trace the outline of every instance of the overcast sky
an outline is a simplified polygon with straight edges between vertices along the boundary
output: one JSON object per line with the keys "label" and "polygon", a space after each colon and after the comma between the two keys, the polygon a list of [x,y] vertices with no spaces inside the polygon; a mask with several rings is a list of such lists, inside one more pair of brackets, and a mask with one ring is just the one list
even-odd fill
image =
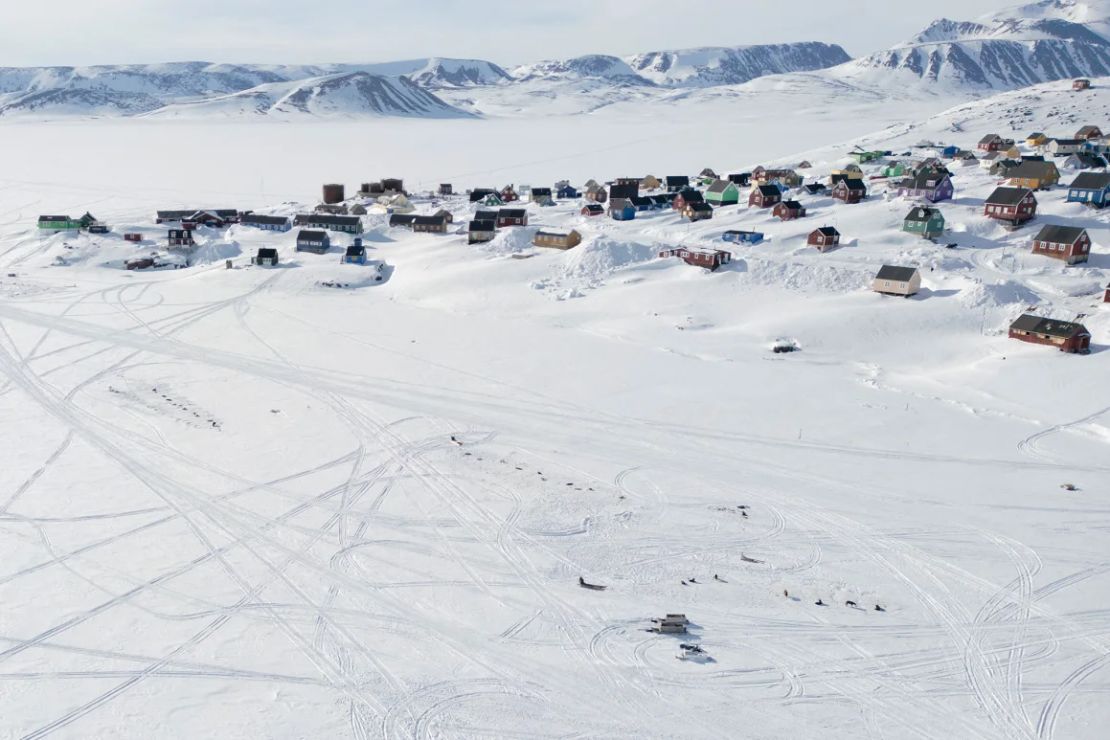
{"label": "overcast sky", "polygon": [[318,3],[307,0],[5,0],[0,17],[0,66],[73,65],[198,60],[239,63],[375,62],[437,56],[487,59],[504,65],[591,53],[627,54],[661,49],[811,40],[839,43],[854,57],[889,46],[911,36],[939,16],[965,20],[1014,4],[1014,0],[938,0],[916,3],[905,0],[670,0],[541,0],[537,2],[486,3],[469,0],[324,0]]}

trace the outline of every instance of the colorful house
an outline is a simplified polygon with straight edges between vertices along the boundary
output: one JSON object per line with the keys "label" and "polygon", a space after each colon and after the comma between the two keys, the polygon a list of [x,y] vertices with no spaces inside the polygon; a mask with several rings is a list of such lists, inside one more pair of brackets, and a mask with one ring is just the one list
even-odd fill
{"label": "colorful house", "polygon": [[690,177],[682,175],[684,176],[666,176],[665,183],[667,190],[673,192],[677,192],[690,188]]}
{"label": "colorful house", "polygon": [[722,250],[688,248],[684,247],[659,251],[659,258],[670,258],[675,257],[680,259],[692,266],[702,267],[711,271],[715,271],[723,265],[731,262],[732,253]]}
{"label": "colorful house", "polygon": [[1037,203],[1033,191],[1027,188],[1005,187],[997,187],[986,200],[984,206],[984,215],[990,218],[1005,222],[1015,228],[1034,218],[1036,213]]}
{"label": "colorful house", "polygon": [[365,246],[357,239],[356,242],[346,248],[345,253],[342,259],[342,263],[347,264],[354,264],[365,265],[367,262],[367,254]]}
{"label": "colorful house", "polygon": [[997,134],[988,134],[981,139],[978,144],[978,149],[982,151],[999,151],[1007,148],[1014,142],[1008,141]]}
{"label": "colorful house", "polygon": [[778,203],[773,207],[772,215],[783,221],[794,220],[805,217],[807,212],[804,206],[796,200],[786,200]]}
{"label": "colorful house", "polygon": [[721,240],[732,243],[757,244],[764,240],[765,236],[762,232],[737,230],[725,231]]}
{"label": "colorful house", "polygon": [[1047,135],[1042,132],[1033,132],[1028,135],[1026,139],[1026,145],[1033,148],[1044,146],[1049,140]]}
{"label": "colorful house", "polygon": [[1076,133],[1074,138],[1085,141],[1090,140],[1099,139],[1103,137],[1103,133],[1099,127],[1094,125],[1083,125]]}
{"label": "colorful house", "polygon": [[330,237],[326,231],[320,230],[302,230],[297,234],[296,249],[297,252],[313,252],[319,254],[323,254],[330,250]]}
{"label": "colorful house", "polygon": [[682,215],[692,222],[704,220],[708,220],[713,218],[713,209],[710,204],[704,202],[700,203],[690,203],[682,210]]}
{"label": "colorful house", "polygon": [[1090,350],[1091,334],[1082,324],[1037,316],[1025,313],[1012,323],[1009,330],[1009,338],[1021,341],[1057,347],[1061,352],[1087,354]]}
{"label": "colorful house", "polygon": [[1032,253],[1049,257],[1063,261],[1070,265],[1087,262],[1089,257],[1091,241],[1086,229],[1079,227],[1056,225],[1046,225],[1038,232],[1032,243]]}
{"label": "colorful house", "polygon": [[722,206],[737,205],[740,200],[740,190],[737,184],[727,180],[716,180],[709,186],[704,195],[705,201],[715,206],[721,207]]}
{"label": "colorful house", "polygon": [[1073,81],[1072,86],[1073,91],[1083,91],[1091,89],[1092,83],[1090,79],[1080,78]]}
{"label": "colorful house", "polygon": [[882,169],[880,174],[885,177],[891,178],[898,177],[902,177],[906,175],[908,171],[907,166],[902,162],[894,162],[887,165]]}
{"label": "colorful house", "polygon": [[1056,157],[1065,156],[1084,150],[1085,140],[1075,139],[1051,139],[1046,146],[1047,151]]}
{"label": "colorful house", "polygon": [[753,188],[749,196],[749,206],[753,206],[761,208],[769,208],[773,207],[782,201],[782,191],[775,185],[760,185]]}
{"label": "colorful house", "polygon": [[250,213],[242,216],[240,222],[242,225],[269,231],[286,232],[291,229],[291,224],[288,217],[280,216],[267,216]]}
{"label": "colorful house", "polygon": [[528,225],[528,212],[523,208],[502,208],[498,211],[496,223],[497,228],[502,228]]}
{"label": "colorful house", "polygon": [[1033,190],[1046,190],[1057,184],[1060,178],[1059,171],[1054,162],[1038,161],[1022,161],[1015,167],[1009,169],[1006,173],[1010,186],[1027,188]]}
{"label": "colorful house", "polygon": [[622,198],[616,198],[611,201],[608,212],[611,219],[618,221],[627,221],[634,220],[637,212],[635,207],[630,200]]}
{"label": "colorful house", "polygon": [[916,268],[900,266],[883,265],[880,269],[873,281],[872,287],[873,291],[886,295],[892,295],[906,297],[914,295],[920,291],[922,281],[920,273]]}
{"label": "colorful house", "polygon": [[817,229],[810,233],[807,238],[807,244],[815,247],[822,253],[834,248],[839,245],[841,236],[837,228],[826,226]]}
{"label": "colorful house", "polygon": [[951,199],[955,193],[951,178],[945,171],[931,170],[920,171],[908,178],[902,180],[896,186],[900,196],[914,198],[921,198],[931,203],[935,203]]}
{"label": "colorful house", "polygon": [[840,200],[846,204],[857,204],[867,197],[867,188],[862,179],[850,178],[839,181],[832,189],[830,195],[835,199]]}
{"label": "colorful house", "polygon": [[903,232],[918,235],[927,239],[932,239],[943,235],[946,223],[944,217],[939,209],[925,206],[917,206],[912,209],[904,219]]}
{"label": "colorful house", "polygon": [[38,217],[37,228],[44,231],[73,231],[80,230],[82,227],[80,220],[72,219],[68,216],[43,215]]}
{"label": "colorful house", "polygon": [[575,199],[579,197],[579,192],[573,187],[569,185],[564,185],[559,188],[556,195],[558,199]]}
{"label": "colorful house", "polygon": [[1079,174],[1069,186],[1068,193],[1066,201],[1070,203],[1081,203],[1092,207],[1103,208],[1110,202],[1110,174],[1106,173],[1083,172]]}
{"label": "colorful house", "polygon": [[580,212],[582,216],[588,217],[592,217],[604,215],[605,211],[604,207],[596,203],[589,203],[582,208]]}

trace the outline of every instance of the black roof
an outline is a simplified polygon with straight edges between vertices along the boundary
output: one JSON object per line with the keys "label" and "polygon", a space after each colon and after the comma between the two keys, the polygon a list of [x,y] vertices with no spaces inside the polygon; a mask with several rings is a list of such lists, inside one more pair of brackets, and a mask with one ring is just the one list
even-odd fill
{"label": "black roof", "polygon": [[407,214],[390,214],[389,226],[406,225],[410,225],[415,222],[416,217],[415,215]]}
{"label": "black roof", "polygon": [[700,202],[696,202],[687,205],[691,210],[699,212],[706,211],[713,211],[712,207],[708,203]]}
{"label": "black roof", "polygon": [[758,188],[760,194],[766,197],[771,196],[781,196],[781,190],[776,186],[772,184],[768,184],[764,185],[759,185]]}
{"label": "black roof", "polygon": [[1012,330],[1024,331],[1066,338],[1081,334],[1089,333],[1082,324],[1037,316],[1030,314],[1023,314],[1010,325]]}
{"label": "black roof", "polygon": [[283,216],[269,216],[263,215],[249,214],[243,216],[240,221],[244,224],[255,224],[278,225],[283,225],[288,223],[289,219]]}
{"label": "black roof", "polygon": [[492,220],[486,220],[474,220],[469,223],[469,231],[474,232],[488,232],[496,231],[496,222]]}
{"label": "black roof", "polygon": [[908,267],[883,265],[880,269],[876,277],[881,280],[887,280],[899,282],[906,282],[912,279],[913,275],[918,271],[915,267]]}
{"label": "black roof", "polygon": [[921,222],[927,222],[936,215],[940,215],[940,210],[932,207],[918,206],[912,209],[906,217],[904,221]]}
{"label": "black roof", "polygon": [[496,221],[499,213],[495,210],[484,210],[480,209],[475,212],[474,219],[476,221]]}
{"label": "black roof", "polygon": [[1024,160],[1016,166],[1007,170],[1006,175],[1012,178],[1027,178],[1042,179],[1058,173],[1056,165],[1052,162]]}
{"label": "black roof", "polygon": [[61,216],[43,215],[38,217],[39,222],[68,221],[71,220],[69,216]]}
{"label": "black roof", "polygon": [[1079,174],[1070,185],[1069,188],[1100,190],[1110,187],[1110,173],[1101,173],[1085,172]]}
{"label": "black roof", "polygon": [[676,197],[680,196],[688,203],[704,201],[704,196],[700,191],[692,190],[682,190]]}
{"label": "black roof", "polygon": [[847,177],[836,184],[840,185],[842,182],[844,186],[850,190],[866,190],[866,185],[860,178]]}
{"label": "black roof", "polygon": [[503,208],[499,210],[499,217],[506,218],[522,218],[526,216],[526,210],[522,208]]}
{"label": "black roof", "polygon": [[272,259],[278,257],[278,253],[277,248],[263,247],[258,249],[257,257],[260,259]]}
{"label": "black roof", "polygon": [[532,196],[543,195],[547,195],[549,196],[553,193],[551,188],[542,187],[540,188],[532,188],[531,191]]}
{"label": "black roof", "polygon": [[585,205],[583,210],[596,211],[602,211],[605,209],[600,204],[594,203],[590,203]]}
{"label": "black roof", "polygon": [[1014,187],[1006,187],[1002,186],[995,189],[987,199],[985,203],[996,205],[1005,205],[1016,206],[1028,195],[1033,192],[1026,188]]}
{"label": "black roof", "polygon": [[470,202],[476,202],[492,194],[498,193],[498,191],[486,188],[480,188],[471,190],[469,198]]}
{"label": "black roof", "polygon": [[414,217],[413,224],[428,225],[443,225],[447,223],[446,217],[441,215],[432,215],[430,216],[418,216]]}
{"label": "black roof", "polygon": [[[923,190],[937,187],[945,178],[949,178],[949,173],[943,170],[938,170],[930,168],[923,168],[910,177],[906,178],[898,184],[902,187],[917,190]],[[928,183],[932,181],[932,186]]]}
{"label": "black roof", "polygon": [[1085,234],[1085,229],[1081,227],[1058,225],[1046,225],[1041,228],[1034,240],[1058,244],[1073,244]]}
{"label": "black roof", "polygon": [[300,241],[304,240],[315,241],[322,241],[330,239],[325,231],[313,230],[302,230],[298,233],[297,240]]}
{"label": "black roof", "polygon": [[812,183],[804,186],[804,188],[811,194],[816,194],[824,191],[828,188],[822,183]]}
{"label": "black roof", "polygon": [[346,251],[346,256],[361,256],[365,254],[366,250],[365,246],[360,244],[355,245],[351,245],[347,246]]}
{"label": "black roof", "polygon": [[839,235],[839,231],[835,227],[824,226],[826,227],[821,227],[815,230],[825,236],[830,237]]}
{"label": "black roof", "polygon": [[785,208],[793,210],[799,210],[803,208],[802,204],[795,200],[785,200],[780,204]]}
{"label": "black roof", "polygon": [[668,186],[684,186],[689,184],[689,176],[666,176],[665,181]]}
{"label": "black roof", "polygon": [[1077,139],[1057,138],[1053,140],[1059,145],[1076,146],[1082,144],[1085,140]]}

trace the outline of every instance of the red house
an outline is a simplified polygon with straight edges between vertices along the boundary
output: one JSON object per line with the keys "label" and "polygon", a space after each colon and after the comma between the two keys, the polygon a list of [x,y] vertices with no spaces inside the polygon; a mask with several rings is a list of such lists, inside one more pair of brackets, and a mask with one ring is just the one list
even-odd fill
{"label": "red house", "polygon": [[1002,186],[995,189],[985,202],[983,214],[990,218],[1008,223],[1015,228],[1034,218],[1036,213],[1037,201],[1033,191],[1026,188]]}
{"label": "red house", "polygon": [[597,203],[591,203],[584,206],[581,210],[581,215],[588,217],[601,216],[605,214],[605,208]]}
{"label": "red house", "polygon": [[690,265],[705,268],[711,271],[715,271],[721,266],[731,262],[732,255],[729,251],[705,249],[676,248],[662,251],[658,254],[660,258],[678,257]]}
{"label": "red house", "polygon": [[1085,229],[1078,227],[1051,225],[1046,225],[1041,229],[1033,240],[1032,249],[1033,253],[1065,261],[1069,265],[1087,262],[1089,256],[1091,241]]}
{"label": "red house", "polygon": [[1061,352],[1085,354],[1090,352],[1091,333],[1081,324],[1041,317],[1029,314],[1024,314],[1012,323],[1009,330],[1009,337],[1021,341],[1052,346],[1056,346]]}
{"label": "red house", "polygon": [[1106,303],[1110,303],[1110,284],[1108,284],[1104,294],[1104,298],[1103,302]]}
{"label": "red house", "polygon": [[140,233],[132,232],[128,232],[123,235],[124,240],[130,242],[143,242],[143,235]]}
{"label": "red house", "polygon": [[784,221],[793,220],[807,216],[805,206],[794,200],[786,200],[775,205],[772,214]]}
{"label": "red house", "polygon": [[685,211],[687,207],[697,203],[704,203],[704,197],[701,192],[694,190],[684,190],[676,195],[671,205],[673,210],[681,212]]}
{"label": "red house", "polygon": [[847,178],[837,182],[830,192],[831,197],[835,199],[840,200],[846,204],[856,204],[861,202],[867,196],[867,190],[866,186],[862,180],[857,178]]}
{"label": "red house", "polygon": [[782,193],[778,187],[774,185],[760,185],[753,189],[749,197],[749,206],[753,206],[761,208],[768,208],[778,205],[782,200]]}
{"label": "red house", "polygon": [[528,226],[528,215],[526,210],[522,208],[503,208],[498,211],[498,215],[496,224],[497,228],[502,228],[514,226]]}
{"label": "red house", "polygon": [[824,252],[829,250],[839,245],[840,239],[840,233],[836,228],[825,226],[817,229],[810,233],[807,240],[808,245],[816,247],[819,251]]}
{"label": "red house", "polygon": [[983,137],[978,144],[978,149],[982,151],[999,151],[1008,147],[1004,138],[996,134],[990,134]]}
{"label": "red house", "polygon": [[519,200],[519,196],[512,185],[507,185],[500,193],[500,197],[502,201],[506,203],[518,201]]}

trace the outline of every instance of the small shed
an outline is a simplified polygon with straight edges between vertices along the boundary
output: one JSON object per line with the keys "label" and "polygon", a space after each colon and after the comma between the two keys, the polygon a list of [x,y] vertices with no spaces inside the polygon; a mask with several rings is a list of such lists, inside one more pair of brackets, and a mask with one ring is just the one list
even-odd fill
{"label": "small shed", "polygon": [[549,248],[563,250],[571,249],[582,243],[582,235],[576,230],[571,230],[568,232],[561,232],[540,230],[536,232],[533,241],[533,245],[537,247]]}
{"label": "small shed", "polygon": [[143,234],[138,232],[129,232],[123,234],[123,239],[128,242],[138,243],[143,241]]}
{"label": "small shed", "polygon": [[757,244],[763,241],[765,237],[764,233],[755,231],[735,230],[728,230],[722,236],[722,240],[730,243]]}
{"label": "small shed", "polygon": [[821,252],[825,252],[830,250],[839,245],[841,236],[839,232],[835,227],[825,226],[816,229],[808,235],[807,244],[815,247]]}
{"label": "small shed", "polygon": [[1061,352],[1087,354],[1090,350],[1091,334],[1082,324],[1042,317],[1030,314],[1023,314],[1010,325],[1009,337],[1020,341],[1057,347]]}
{"label": "small shed", "polygon": [[921,289],[921,274],[917,268],[900,266],[882,265],[873,282],[873,290],[881,294],[908,297],[916,294]]}
{"label": "small shed", "polygon": [[601,216],[605,214],[605,208],[601,205],[597,203],[589,203],[582,208],[580,212],[582,216],[589,217]]}
{"label": "small shed", "polygon": [[347,264],[354,264],[365,265],[367,262],[367,253],[366,248],[361,242],[361,240],[357,240],[354,244],[347,246],[344,255],[342,259],[342,263]]}
{"label": "small shed", "polygon": [[256,256],[252,260],[252,264],[260,266],[265,266],[271,267],[279,265],[279,257],[277,248],[267,247],[263,247],[258,249]]}
{"label": "small shed", "polygon": [[326,231],[318,230],[302,230],[297,234],[296,251],[301,252],[313,252],[319,254],[323,254],[330,250],[330,237]]}
{"label": "small shed", "polygon": [[500,192],[500,198],[503,203],[509,203],[519,201],[519,195],[512,185],[506,185]]}
{"label": "small shed", "polygon": [[579,192],[573,187],[569,185],[562,185],[557,191],[557,199],[575,199],[579,197]]}
{"label": "small shed", "polygon": [[807,212],[805,207],[799,202],[795,200],[787,200],[776,204],[771,214],[783,221],[794,220],[805,217]]}
{"label": "small shed", "polygon": [[683,217],[693,222],[704,220],[708,220],[713,218],[713,208],[710,204],[703,202],[699,203],[695,202],[687,205],[682,212]]}
{"label": "small shed", "polygon": [[443,196],[449,196],[453,195],[453,185],[449,183],[441,183],[438,188],[438,195]]}
{"label": "small shed", "polygon": [[1092,86],[1092,80],[1085,78],[1074,79],[1072,85],[1072,91],[1081,91],[1090,90]]}
{"label": "small shed", "polygon": [[659,258],[666,258],[677,257],[690,265],[704,268],[714,272],[723,265],[731,262],[732,255],[729,251],[708,249],[682,247],[660,251]]}
{"label": "small shed", "polygon": [[620,221],[627,221],[635,219],[637,211],[634,205],[629,199],[621,198],[614,198],[611,202],[608,211],[609,215],[613,220]]}

